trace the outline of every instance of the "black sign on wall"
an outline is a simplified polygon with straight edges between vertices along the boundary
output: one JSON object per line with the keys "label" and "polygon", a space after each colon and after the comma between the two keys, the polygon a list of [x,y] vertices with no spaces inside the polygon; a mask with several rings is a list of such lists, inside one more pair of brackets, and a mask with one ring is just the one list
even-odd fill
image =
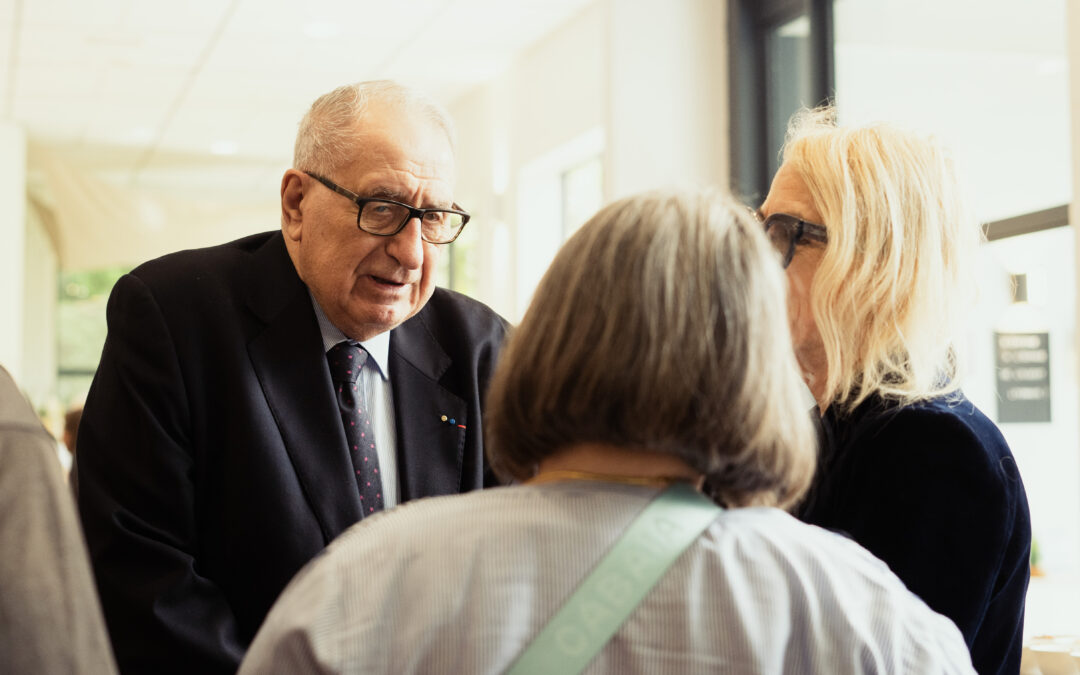
{"label": "black sign on wall", "polygon": [[1048,332],[1036,333],[995,333],[996,378],[998,399],[998,421],[1003,423],[1024,422],[1051,422],[1050,368]]}

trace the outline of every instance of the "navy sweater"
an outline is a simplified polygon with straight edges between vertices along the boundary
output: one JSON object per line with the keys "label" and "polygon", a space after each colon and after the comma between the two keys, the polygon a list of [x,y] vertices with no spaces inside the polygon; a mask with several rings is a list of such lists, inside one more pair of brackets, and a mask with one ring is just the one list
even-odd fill
{"label": "navy sweater", "polygon": [[1011,451],[995,424],[962,395],[902,407],[872,396],[849,415],[837,414],[832,406],[821,419],[822,441],[818,472],[809,494],[796,513],[803,521],[847,534],[889,565],[905,584],[935,610],[951,618],[961,630],[970,649],[974,666],[979,673],[1018,673],[1026,592],[1029,579],[1031,532],[1026,494]]}

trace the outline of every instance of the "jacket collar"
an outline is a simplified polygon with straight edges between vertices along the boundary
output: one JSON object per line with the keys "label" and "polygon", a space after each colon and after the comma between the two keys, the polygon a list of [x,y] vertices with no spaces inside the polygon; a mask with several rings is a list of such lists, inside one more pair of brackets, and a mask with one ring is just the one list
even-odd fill
{"label": "jacket collar", "polygon": [[278,233],[255,253],[248,280],[249,304],[265,325],[248,344],[251,362],[305,495],[321,526],[324,538],[328,542],[362,517],[358,492],[352,477],[353,469],[336,404],[317,322],[307,289],[297,274],[286,251],[282,235]]}

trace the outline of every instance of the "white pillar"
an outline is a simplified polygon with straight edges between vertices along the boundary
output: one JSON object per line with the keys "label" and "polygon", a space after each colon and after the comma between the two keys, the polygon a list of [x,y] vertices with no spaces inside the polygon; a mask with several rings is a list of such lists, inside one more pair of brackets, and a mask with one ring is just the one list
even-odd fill
{"label": "white pillar", "polygon": [[0,243],[0,342],[0,362],[19,382],[23,374],[23,340],[26,210],[26,136],[21,128],[7,121],[0,121]]}
{"label": "white pillar", "polygon": [[26,218],[22,337],[22,377],[18,382],[34,404],[40,408],[60,407],[64,402],[59,400],[57,387],[58,365],[58,318],[59,268],[54,236],[38,211],[28,202]]}
{"label": "white pillar", "polygon": [[609,12],[609,91],[607,133],[606,192],[612,200],[642,190],[675,185],[728,185],[728,162],[727,47],[726,2],[722,0],[607,0]]}

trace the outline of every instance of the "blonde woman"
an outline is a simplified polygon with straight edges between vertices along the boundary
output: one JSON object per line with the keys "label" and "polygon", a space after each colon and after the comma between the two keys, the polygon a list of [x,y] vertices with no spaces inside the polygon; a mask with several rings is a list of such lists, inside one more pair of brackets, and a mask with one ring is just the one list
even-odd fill
{"label": "blonde woman", "polygon": [[[519,484],[460,496],[421,500],[365,520],[345,534],[288,586],[256,638],[240,672],[504,673],[640,512],[670,484],[708,481],[727,510],[706,517],[704,530],[679,557],[586,666],[589,673],[971,673],[970,659],[956,627],[912,595],[884,565],[848,539],[801,523],[781,510],[802,497],[815,464],[813,428],[801,408],[799,382],[785,322],[783,278],[761,229],[731,201],[715,194],[663,192],[627,198],[602,210],[561,248],[498,365],[488,396],[486,450],[498,475]],[[637,587],[624,576],[605,577],[606,593],[582,609],[583,629],[566,637],[571,647],[590,637]]]}
{"label": "blonde woman", "polygon": [[807,522],[846,533],[883,560],[918,596],[959,625],[980,673],[1016,672],[1019,665],[1025,597],[1029,574],[1030,526],[1026,495],[1011,452],[996,426],[967,400],[958,388],[956,340],[972,301],[972,259],[981,237],[977,222],[966,212],[950,159],[937,142],[888,126],[837,127],[831,108],[797,114],[790,125],[781,166],[759,214],[786,270],[789,289],[789,321],[799,366],[818,407],[824,432],[818,477],[798,516]]}

